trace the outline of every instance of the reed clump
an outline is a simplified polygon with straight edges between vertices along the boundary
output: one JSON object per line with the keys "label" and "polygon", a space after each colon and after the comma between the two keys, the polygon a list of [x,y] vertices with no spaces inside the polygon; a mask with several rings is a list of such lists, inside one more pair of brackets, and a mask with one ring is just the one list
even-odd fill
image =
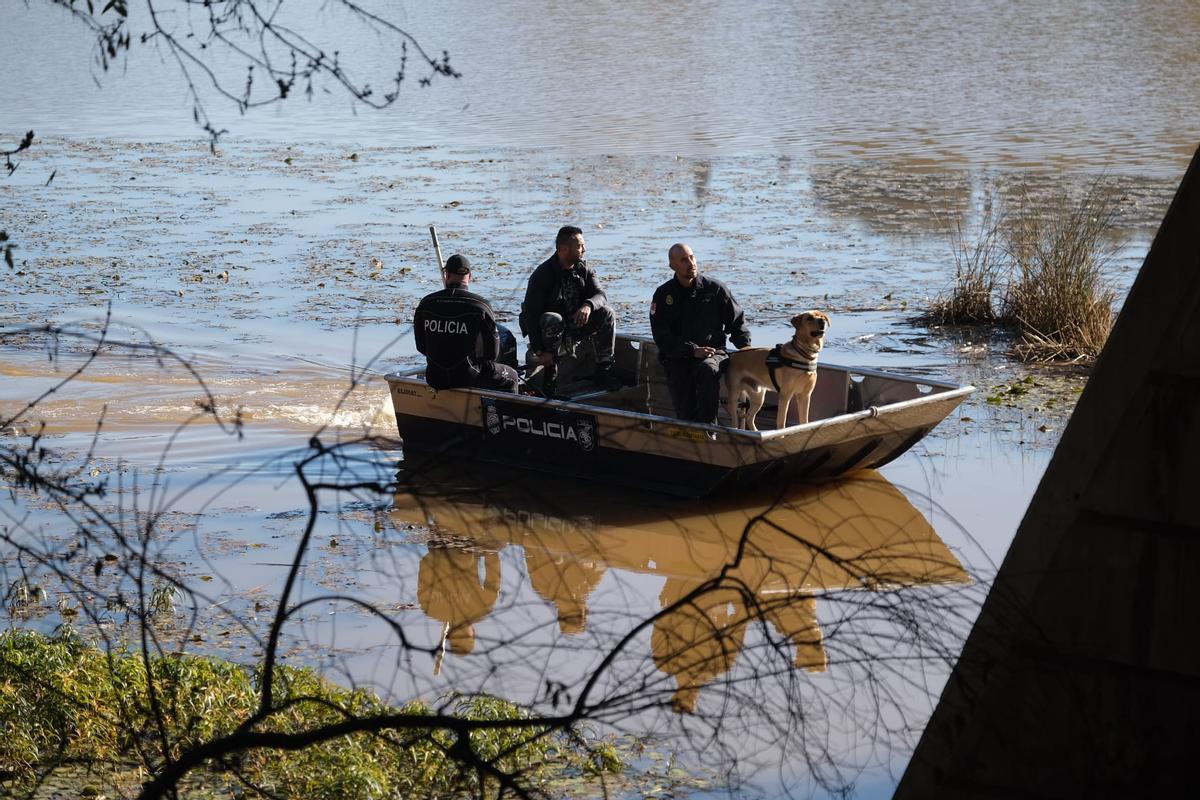
{"label": "reed clump", "polygon": [[1012,353],[1022,361],[1091,363],[1103,348],[1115,318],[1113,307],[1118,297],[1105,278],[1105,269],[1117,250],[1113,239],[1117,208],[1115,193],[1098,179],[1077,198],[1065,191],[1037,200],[1023,186],[1004,210],[993,214],[990,202],[977,237],[969,243],[958,228],[951,236],[956,268],[954,286],[933,301],[925,321],[946,325],[986,325],[1008,328],[1017,334]]}
{"label": "reed clump", "polygon": [[971,239],[966,236],[960,223],[956,223],[950,233],[951,245],[955,263],[954,283],[949,289],[934,299],[925,318],[928,323],[942,325],[994,325],[998,319],[995,298],[1003,275],[1007,268],[1000,235],[1000,221],[992,203],[988,203],[984,211],[978,235]]}
{"label": "reed clump", "polygon": [[1048,210],[1039,213],[1026,192],[1018,199],[1023,213],[1014,214],[1004,229],[1005,249],[1013,265],[1011,282],[1003,299],[1002,316],[1016,328],[1020,337],[1013,350],[1024,361],[1092,362],[1103,347],[1113,323],[1116,294],[1107,284],[1103,273],[1115,250],[1111,243],[1116,209],[1113,195],[1098,182],[1092,184],[1080,199],[1074,201],[1064,193],[1052,199]]}

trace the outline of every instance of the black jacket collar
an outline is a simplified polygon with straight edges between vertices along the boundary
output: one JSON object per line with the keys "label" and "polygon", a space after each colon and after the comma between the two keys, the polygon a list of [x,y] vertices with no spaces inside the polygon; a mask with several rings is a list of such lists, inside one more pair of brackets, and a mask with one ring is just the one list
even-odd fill
{"label": "black jacket collar", "polygon": [[686,297],[694,297],[696,294],[707,286],[708,281],[703,274],[698,274],[694,284],[690,287],[683,286],[679,281],[677,276],[672,278],[676,285],[679,292]]}

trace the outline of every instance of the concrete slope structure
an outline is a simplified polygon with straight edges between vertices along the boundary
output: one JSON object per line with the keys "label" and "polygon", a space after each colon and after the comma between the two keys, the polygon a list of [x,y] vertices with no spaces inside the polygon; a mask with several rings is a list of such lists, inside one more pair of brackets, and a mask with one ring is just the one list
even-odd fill
{"label": "concrete slope structure", "polygon": [[1193,760],[1200,737],[1200,150],[1196,153],[1000,569],[998,576],[896,793],[895,798],[1143,797],[1184,788],[1191,797],[1198,777]]}

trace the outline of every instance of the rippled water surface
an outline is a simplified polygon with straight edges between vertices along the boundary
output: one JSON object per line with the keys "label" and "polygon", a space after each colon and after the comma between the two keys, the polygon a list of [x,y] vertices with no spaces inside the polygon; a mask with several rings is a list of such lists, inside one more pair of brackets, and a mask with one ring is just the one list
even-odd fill
{"label": "rippled water surface", "polygon": [[[438,5],[377,3],[434,54],[446,49],[463,78],[420,90],[415,67],[398,105],[382,113],[347,114],[350,105],[334,94],[243,117],[210,101],[209,112],[235,135],[285,140],[349,139],[376,144],[455,143],[507,147],[551,147],[589,153],[790,153],[807,159],[896,158],[913,165],[941,163],[1132,169],[1172,175],[1197,142],[1193,110],[1200,102],[1200,11],[1194,3],[990,2],[884,4],[851,11],[839,3],[640,2],[582,5],[549,0],[496,4],[458,0]],[[13,2],[0,35],[1,58],[25,78],[8,85],[2,128],[140,138],[189,136],[190,104],[166,54],[145,48],[106,74],[86,62],[87,37],[59,12]],[[393,72],[399,55],[391,41],[363,31],[346,13],[312,2],[286,4],[287,18],[379,87]],[[238,71],[231,81],[240,93],[244,75]],[[184,27],[186,19],[169,17],[166,24]]]}
{"label": "rippled water surface", "polygon": [[[99,512],[135,525],[152,510],[162,522],[161,554],[198,592],[199,627],[170,629],[182,646],[250,661],[309,514],[295,464],[308,457],[306,480],[380,481],[385,492],[323,497],[297,600],[355,591],[385,612],[376,617],[321,599],[289,629],[287,656],[401,700],[467,686],[552,705],[546,675],[571,686],[623,636],[629,644],[602,683],[607,692],[636,677],[657,704],[606,721],[627,735],[682,743],[691,777],[712,778],[713,752],[695,746],[731,701],[758,732],[778,707],[813,715],[804,736],[725,741],[746,797],[852,786],[858,797],[889,796],[996,564],[1004,554],[1086,377],[1079,371],[1016,365],[999,339],[927,328],[913,319],[952,279],[949,228],[976,226],[987,200],[1076,191],[1102,176],[1117,197],[1116,255],[1104,272],[1120,295],[1130,286],[1200,134],[1200,7],[1193,3],[913,3],[859,8],[830,3],[381,3],[431,51],[448,50],[462,79],[407,86],[396,108],[357,112],[336,92],[241,116],[209,98],[208,111],[231,131],[212,153],[165,55],[139,48],[109,74],[89,67],[89,40],[61,13],[36,3],[9,2],[0,25],[0,64],[8,76],[0,118],[5,143],[34,128],[39,137],[0,186],[0,226],[15,244],[13,269],[0,268],[0,437],[18,447],[36,435],[72,480],[107,482]],[[728,499],[690,509],[641,495],[579,494],[515,473],[465,491],[420,494],[392,483],[401,454],[381,373],[418,363],[409,323],[417,300],[438,285],[427,226],[437,224],[445,252],[465,252],[477,267],[477,287],[511,323],[529,271],[549,254],[555,229],[580,223],[622,330],[648,333],[647,298],[667,274],[666,249],[678,239],[692,244],[702,269],[728,282],[745,308],[757,345],[784,340],[793,311],[816,306],[832,315],[826,361],[931,375],[980,388],[958,412],[866,486]],[[46,496],[0,496],[8,547],[0,550],[0,579],[7,587],[32,568],[13,543],[62,551],[76,528]],[[707,600],[647,622],[733,560],[739,531],[759,513],[800,538],[761,546],[777,557],[741,562],[740,591],[718,581]],[[341,13],[311,2],[298,26],[342,42],[345,62],[386,76],[394,57]],[[63,586],[37,618],[49,630],[78,598]],[[950,621],[915,639],[902,623],[909,608]],[[759,712],[745,677],[769,675]],[[834,550],[857,569],[854,582],[826,562]],[[845,758],[841,775],[827,773],[821,748]],[[901,668],[870,670],[902,650],[912,657]],[[391,622],[402,624],[417,648],[398,645]],[[119,576],[109,569],[96,591],[117,591]],[[873,708],[863,686],[890,694]]]}

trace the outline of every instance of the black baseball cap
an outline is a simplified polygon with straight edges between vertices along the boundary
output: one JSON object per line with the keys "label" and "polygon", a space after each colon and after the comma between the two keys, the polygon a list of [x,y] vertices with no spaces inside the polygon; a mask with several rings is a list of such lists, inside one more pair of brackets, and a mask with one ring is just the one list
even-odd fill
{"label": "black baseball cap", "polygon": [[447,259],[445,265],[445,272],[451,274],[463,275],[471,273],[471,266],[469,261],[465,256],[458,254],[454,254]]}

